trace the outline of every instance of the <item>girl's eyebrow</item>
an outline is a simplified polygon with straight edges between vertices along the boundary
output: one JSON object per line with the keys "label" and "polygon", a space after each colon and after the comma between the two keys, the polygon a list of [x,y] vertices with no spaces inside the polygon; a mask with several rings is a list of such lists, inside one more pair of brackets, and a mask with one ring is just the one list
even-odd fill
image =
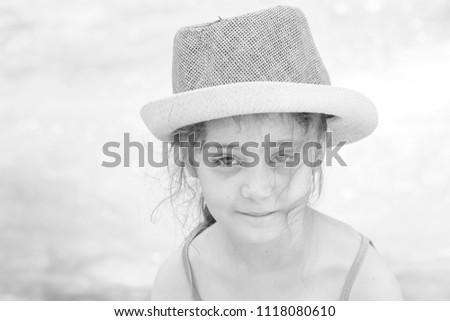
{"label": "girl's eyebrow", "polygon": [[[208,144],[208,147],[230,148],[232,148],[242,146],[247,143],[257,143],[259,147],[264,141],[259,142],[253,141],[247,141],[241,144],[238,142],[234,141],[230,143],[225,143],[214,141],[208,141],[204,144]],[[299,141],[299,140],[294,141],[290,139],[281,139],[274,142],[270,140],[270,143],[275,143],[276,145],[274,146],[278,146],[282,144],[290,144],[293,146],[299,146],[303,144],[304,142],[303,140]]]}
{"label": "girl's eyebrow", "polygon": [[207,141],[203,146],[207,145],[208,148],[218,148],[223,149],[236,148],[240,146],[238,142],[224,143],[222,143],[214,141]]}
{"label": "girl's eyebrow", "polygon": [[303,139],[302,141],[296,141],[284,139],[274,142],[276,143],[276,146],[278,146],[282,144],[287,144],[287,143],[291,144],[287,146],[291,147],[295,147],[300,146],[304,143]]}
{"label": "girl's eyebrow", "polygon": [[[210,141],[208,145],[207,144],[208,151],[214,150],[218,153],[231,152],[240,154],[240,150],[246,142],[240,144],[237,142],[226,143],[212,142]],[[280,140],[275,142],[275,145],[271,145],[270,148],[271,151],[288,150],[293,149],[295,150],[302,147],[305,142],[303,141]],[[256,148],[262,148],[262,142],[256,142],[250,141],[253,143],[257,143],[257,145],[253,144],[246,147],[251,149]]]}

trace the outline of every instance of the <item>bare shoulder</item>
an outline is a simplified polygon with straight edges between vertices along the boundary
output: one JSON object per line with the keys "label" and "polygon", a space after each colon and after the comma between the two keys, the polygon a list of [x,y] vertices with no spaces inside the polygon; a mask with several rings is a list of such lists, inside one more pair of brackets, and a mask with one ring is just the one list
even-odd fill
{"label": "bare shoulder", "polygon": [[349,299],[352,300],[403,300],[402,294],[399,286],[393,274],[386,263],[382,258],[378,252],[373,246],[369,246],[366,256],[353,286]]}
{"label": "bare shoulder", "polygon": [[160,267],[154,281],[151,293],[151,300],[156,301],[168,301],[187,300],[191,300],[190,284],[189,283],[184,268],[181,248],[167,258]]}
{"label": "bare shoulder", "polygon": [[343,262],[353,259],[361,243],[361,234],[349,225],[343,222],[322,213],[314,209],[310,209],[313,219],[313,226],[317,240],[318,245],[326,252],[330,251],[335,254],[335,258],[342,259]]}
{"label": "bare shoulder", "polygon": [[[353,228],[347,224],[317,211],[312,209],[314,220],[314,226],[317,236],[319,245],[328,258],[332,256],[336,264],[334,271],[339,271],[341,276],[346,277],[351,266],[361,245],[361,234]],[[402,300],[402,295],[398,284],[393,274],[378,252],[373,246],[369,247],[350,293],[349,300]]]}

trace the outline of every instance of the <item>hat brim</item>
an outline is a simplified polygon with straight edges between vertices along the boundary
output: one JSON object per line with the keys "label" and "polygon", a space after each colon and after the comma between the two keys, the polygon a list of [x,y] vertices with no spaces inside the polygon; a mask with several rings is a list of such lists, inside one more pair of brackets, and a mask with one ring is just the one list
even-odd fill
{"label": "hat brim", "polygon": [[333,132],[333,146],[342,141],[349,143],[355,142],[371,134],[376,128],[378,121],[377,111],[372,102],[365,96],[352,90],[333,86],[282,82],[241,82],[206,88],[175,94],[169,97],[148,103],[141,108],[141,116],[146,125],[155,137],[163,141],[170,141],[172,132],[177,129],[191,124],[238,115],[261,113],[299,113],[303,112],[328,114],[335,117],[327,119],[328,131]]}

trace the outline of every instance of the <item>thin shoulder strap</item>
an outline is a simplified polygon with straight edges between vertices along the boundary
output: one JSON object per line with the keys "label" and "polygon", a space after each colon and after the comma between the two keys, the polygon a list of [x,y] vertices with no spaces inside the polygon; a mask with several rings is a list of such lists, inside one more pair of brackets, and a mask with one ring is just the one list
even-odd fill
{"label": "thin shoulder strap", "polygon": [[348,274],[341,293],[339,301],[348,301],[350,293],[356,278],[363,262],[370,244],[374,245],[368,238],[361,234],[362,239],[360,247],[353,263]]}
{"label": "thin shoulder strap", "polygon": [[187,278],[189,282],[191,289],[192,300],[195,301],[201,301],[201,299],[195,284],[195,281],[192,269],[189,258],[189,246],[193,239],[193,238],[189,241],[185,242],[184,247],[183,245],[182,255],[183,263]]}

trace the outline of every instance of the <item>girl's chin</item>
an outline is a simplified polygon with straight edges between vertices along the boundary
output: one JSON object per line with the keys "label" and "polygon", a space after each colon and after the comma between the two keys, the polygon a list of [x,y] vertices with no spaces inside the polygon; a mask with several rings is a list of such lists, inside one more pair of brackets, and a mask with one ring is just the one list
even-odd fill
{"label": "girl's chin", "polygon": [[285,228],[279,224],[274,223],[270,225],[263,225],[255,226],[244,224],[239,224],[239,226],[235,226],[229,231],[228,236],[234,238],[234,240],[240,242],[248,244],[263,244],[272,242],[280,238],[280,235],[284,234],[286,230],[286,226]]}
{"label": "girl's chin", "polygon": [[244,214],[239,212],[234,212],[230,215],[224,216],[221,218],[228,218],[222,221],[220,217],[215,218],[218,224],[228,237],[237,242],[241,242],[247,244],[260,244],[269,243],[280,239],[283,235],[290,234],[289,231],[295,224],[289,224],[286,220],[286,214],[280,211],[279,211],[266,215],[260,215],[260,216]]}

